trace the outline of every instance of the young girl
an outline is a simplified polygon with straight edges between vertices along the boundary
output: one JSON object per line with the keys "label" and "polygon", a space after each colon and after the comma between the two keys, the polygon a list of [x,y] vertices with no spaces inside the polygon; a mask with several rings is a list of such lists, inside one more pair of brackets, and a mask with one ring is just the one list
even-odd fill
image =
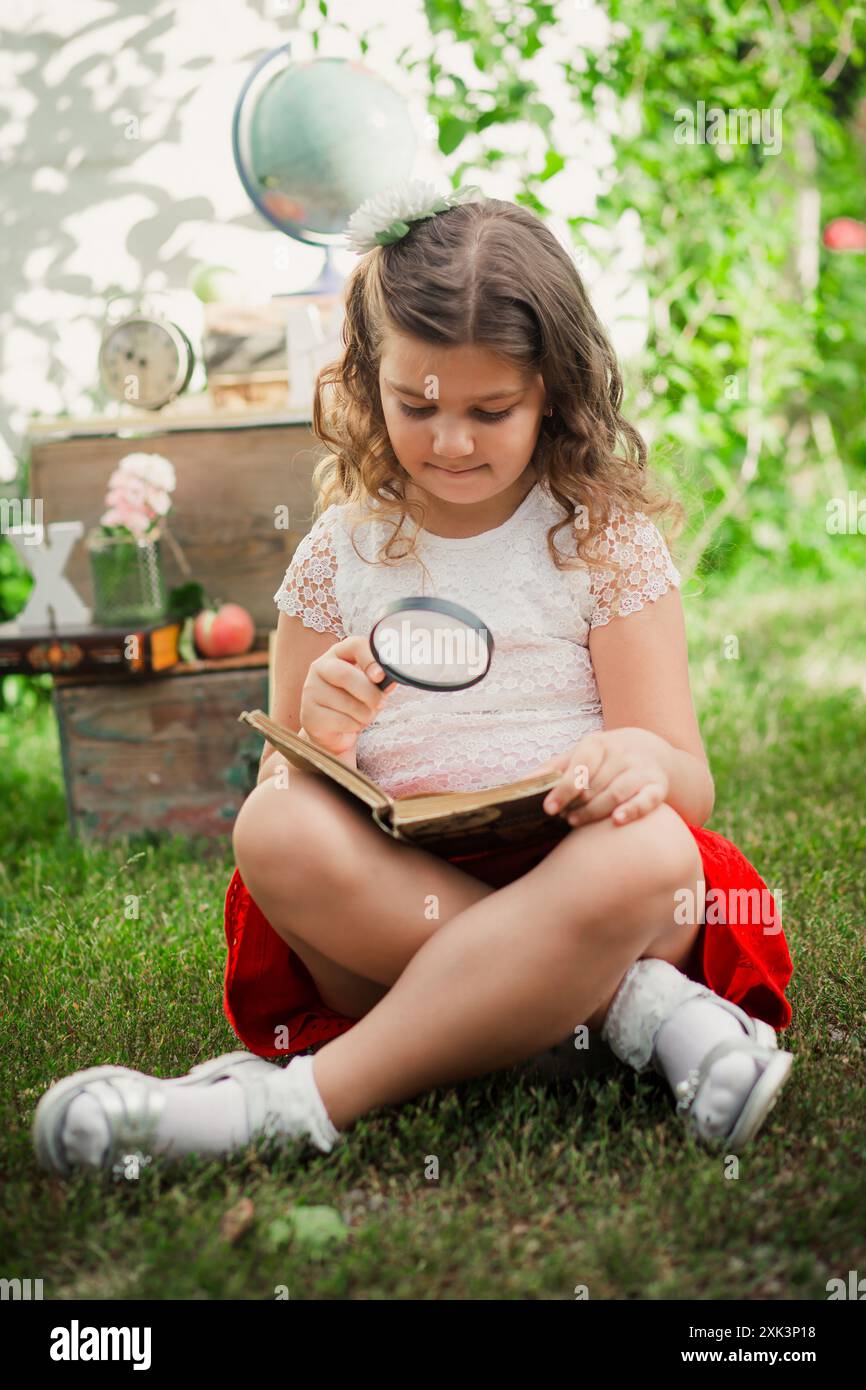
{"label": "young girl", "polygon": [[[545,845],[443,859],[386,835],[326,779],[296,769],[266,743],[258,780],[233,829],[236,866],[226,897],[226,1015],[251,1052],[233,1052],[168,1081],[110,1065],[74,1074],[49,1089],[38,1104],[33,1133],[41,1163],[64,1173],[84,1164],[109,1169],[131,1152],[229,1154],[262,1135],[329,1151],[368,1110],[538,1056],[568,1038],[602,1040],[624,1064],[664,1075],[695,1138],[734,1152],[754,1136],[775,1101],[793,1062],[775,1038],[792,1020],[784,990],[793,969],[775,904],[764,882],[732,842],[705,827],[715,796],[690,694],[679,574],[650,515],[670,507],[648,483],[644,441],[619,413],[623,387],[615,358],[570,257],[539,218],[524,208],[465,189],[440,199],[415,182],[364,204],[349,223],[353,247],[364,255],[347,284],[343,357],[318,378],[313,429],[334,451],[317,467],[318,515],[279,586],[274,718],[366,773],[392,795],[490,787],[546,770],[561,775],[544,805],[560,830]],[[432,593],[472,608],[495,634],[492,666],[482,682],[447,694],[391,683],[383,692],[367,635],[389,602]]]}

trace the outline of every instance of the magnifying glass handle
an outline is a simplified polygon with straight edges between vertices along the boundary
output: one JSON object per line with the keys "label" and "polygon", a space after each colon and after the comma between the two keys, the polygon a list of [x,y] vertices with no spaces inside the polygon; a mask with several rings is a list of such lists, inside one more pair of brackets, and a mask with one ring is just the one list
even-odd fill
{"label": "magnifying glass handle", "polygon": [[399,684],[395,677],[387,673],[385,675],[381,680],[372,682],[381,690],[385,690],[388,686]]}

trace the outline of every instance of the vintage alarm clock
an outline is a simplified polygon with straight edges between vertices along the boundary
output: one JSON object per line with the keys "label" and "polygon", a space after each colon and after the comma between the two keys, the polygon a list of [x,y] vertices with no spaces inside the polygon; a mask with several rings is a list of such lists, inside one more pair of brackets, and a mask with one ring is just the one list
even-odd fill
{"label": "vintage alarm clock", "polygon": [[195,364],[195,353],[189,338],[180,326],[158,312],[149,312],[143,304],[132,312],[112,322],[106,316],[99,356],[99,373],[102,386],[109,396],[124,403],[143,409],[158,410],[180,395],[188,386]]}

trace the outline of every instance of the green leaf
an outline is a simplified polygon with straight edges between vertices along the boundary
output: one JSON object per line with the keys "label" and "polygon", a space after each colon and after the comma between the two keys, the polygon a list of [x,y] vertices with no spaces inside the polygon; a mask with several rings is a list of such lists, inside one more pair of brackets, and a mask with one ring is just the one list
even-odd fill
{"label": "green leaf", "polygon": [[207,598],[202,585],[197,581],[189,581],[170,590],[167,602],[167,616],[177,619],[196,616],[207,607]]}
{"label": "green leaf", "polygon": [[511,104],[517,106],[526,100],[536,89],[534,84],[526,81],[520,80],[509,85],[507,89],[508,99]]}
{"label": "green leaf", "polygon": [[565,160],[558,152],[549,148],[546,152],[544,169],[538,177],[540,181],[544,182],[562,170],[565,165]]}
{"label": "green leaf", "polygon": [[447,116],[440,121],[439,128],[438,144],[442,153],[447,155],[452,153],[461,143],[469,128],[463,120],[453,116]]}
{"label": "green leaf", "polygon": [[549,127],[554,118],[554,113],[550,107],[543,103],[529,103],[526,109],[527,118],[532,120],[546,131]]}
{"label": "green leaf", "polygon": [[283,1218],[278,1218],[269,1224],[265,1232],[266,1243],[273,1249],[288,1243],[292,1238],[294,1231],[293,1225],[287,1220]]}
{"label": "green leaf", "polygon": [[184,620],[178,643],[178,654],[181,661],[189,663],[199,660],[195,646],[194,635],[195,618],[190,616]]}
{"label": "green leaf", "polygon": [[325,1205],[299,1206],[288,1213],[288,1220],[292,1230],[294,1242],[309,1254],[314,1255],[327,1249],[330,1245],[347,1241],[348,1231],[340,1213],[332,1207]]}

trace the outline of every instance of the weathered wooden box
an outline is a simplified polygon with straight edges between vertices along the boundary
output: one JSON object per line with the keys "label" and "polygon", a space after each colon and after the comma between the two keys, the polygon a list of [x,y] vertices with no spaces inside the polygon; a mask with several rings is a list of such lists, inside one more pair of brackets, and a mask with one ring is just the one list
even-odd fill
{"label": "weathered wooden box", "polygon": [[[258,648],[272,636],[278,614],[272,599],[298,543],[309,527],[313,509],[312,470],[324,451],[312,433],[306,412],[220,411],[208,397],[180,398],[159,412],[123,410],[120,417],[31,421],[29,494],[44,501],[44,522],[82,520],[88,529],[99,521],[108,478],[123,454],[155,451],[170,458],[178,476],[169,525],[193,574],[211,598],[235,601],[248,609],[256,625]],[[228,842],[236,814],[256,779],[262,739],[236,718],[242,709],[268,708],[268,652],[260,650],[240,658],[182,664],[156,677],[68,676],[55,679],[54,704],[60,732],[70,826],[82,838],[111,838],[143,831],[162,831]],[[73,549],[65,574],[87,604],[92,604],[92,583],[84,545]],[[169,545],[163,551],[168,588],[188,578]]]}
{"label": "weathered wooden box", "polygon": [[[151,420],[35,422],[29,426],[30,496],[44,500],[44,523],[81,520],[88,531],[102,515],[108,478],[123,456],[132,452],[159,453],[173,462],[178,478],[168,525],[193,573],[184,573],[170,544],[162,546],[166,581],[169,589],[191,577],[201,582],[210,598],[239,603],[253,615],[260,646],[277,619],[273,598],[296,547],[309,528],[314,504],[311,474],[324,451],[306,422],[289,417],[261,420],[252,413],[230,425],[212,408],[199,415],[168,416],[168,408]],[[84,544],[73,547],[65,574],[86,604],[93,605],[92,579]]]}
{"label": "weathered wooden box", "polygon": [[85,839],[110,839],[146,831],[206,837],[228,843],[235,818],[245,798],[256,783],[262,739],[237,718],[242,709],[269,708],[268,652],[256,651],[242,657],[177,665],[168,674],[147,678],[69,676],[55,679],[53,698],[59,728],[70,825],[73,833]]}

